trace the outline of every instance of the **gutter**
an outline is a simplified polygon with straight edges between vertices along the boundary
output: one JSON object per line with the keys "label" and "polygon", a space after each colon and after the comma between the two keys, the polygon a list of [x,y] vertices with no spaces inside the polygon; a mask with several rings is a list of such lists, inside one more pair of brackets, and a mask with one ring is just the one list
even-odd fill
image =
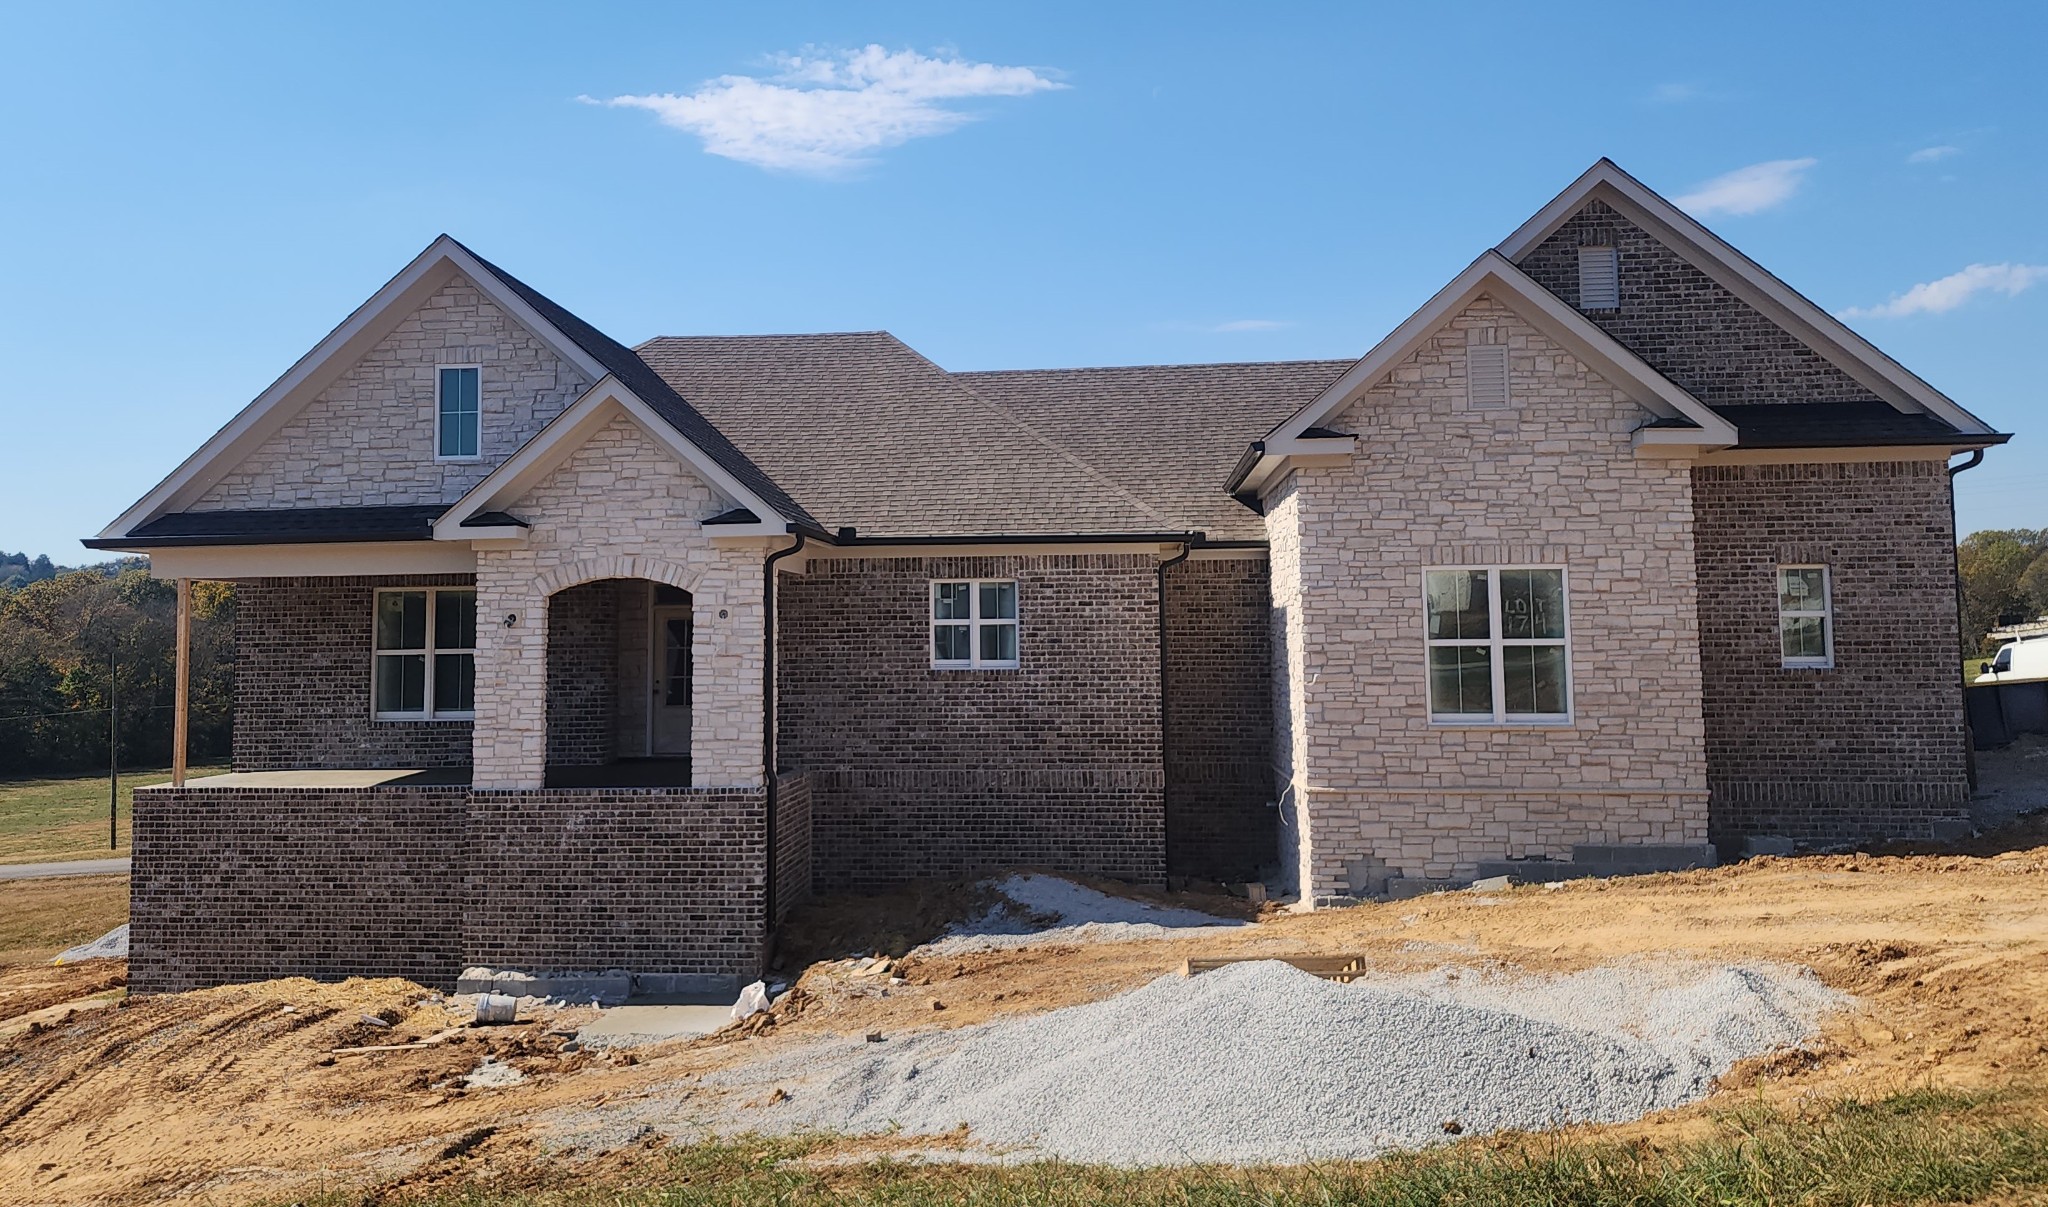
{"label": "gutter", "polygon": [[1170,808],[1166,799],[1167,771],[1169,764],[1168,732],[1168,644],[1166,571],[1171,567],[1186,561],[1193,553],[1193,543],[1184,543],[1178,554],[1157,564],[1157,644],[1159,663],[1159,737],[1162,771],[1162,854],[1169,887],[1171,880],[1171,847]]}
{"label": "gutter", "polygon": [[808,533],[797,531],[794,545],[771,553],[764,559],[763,606],[764,635],[763,644],[762,758],[766,811],[764,829],[765,848],[764,903],[764,957],[776,930],[777,831],[776,698],[776,584],[777,562],[805,548]]}
{"label": "gutter", "polygon": [[[1964,585],[1960,570],[1960,555],[1957,529],[1954,479],[1958,475],[1983,463],[1985,450],[1978,448],[1971,451],[1969,461],[1946,468],[1950,481],[1951,543],[1956,612],[1959,638],[1965,603]],[[1966,773],[1967,783],[1972,793],[1978,790],[1979,782],[1974,737],[1968,722],[1967,680],[1959,690],[1959,702],[1963,705]],[[1993,697],[1999,707],[2001,728],[2006,728],[2002,692],[1994,690]]]}

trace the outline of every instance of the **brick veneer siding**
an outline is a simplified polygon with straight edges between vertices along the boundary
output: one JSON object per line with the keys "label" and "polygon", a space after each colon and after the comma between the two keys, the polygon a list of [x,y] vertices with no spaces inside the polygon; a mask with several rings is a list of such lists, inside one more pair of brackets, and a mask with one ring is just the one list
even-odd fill
{"label": "brick veneer siding", "polygon": [[[480,294],[474,285],[458,274],[202,497],[191,509],[419,504],[455,501],[593,384]],[[465,462],[435,460],[436,365],[480,363],[481,460]]]}
{"label": "brick veneer siding", "polygon": [[540,787],[548,755],[546,710],[535,705],[544,697],[548,616],[566,589],[601,579],[646,579],[689,591],[693,607],[691,754],[692,785],[701,788],[761,786],[762,549],[714,547],[701,522],[733,506],[623,415],[595,434],[511,507],[530,526],[524,546],[476,552],[480,616],[519,616],[517,625],[485,624],[479,626],[475,782],[480,789]]}
{"label": "brick veneer siding", "polygon": [[1523,258],[1520,267],[1567,303],[1578,306],[1578,247],[1594,243],[1618,248],[1620,304],[1616,309],[1584,311],[1585,316],[1706,404],[1731,404],[1875,401],[1876,395],[1604,202],[1594,200]]}
{"label": "brick veneer siding", "polygon": [[[1471,875],[1480,859],[1568,855],[1577,842],[1700,843],[1707,837],[1706,774],[1694,586],[1691,481],[1686,463],[1633,455],[1630,433],[1647,418],[1641,409],[1513,312],[1484,297],[1450,321],[1386,381],[1335,417],[1330,426],[1359,434],[1360,451],[1343,467],[1299,467],[1268,506],[1282,711],[1275,755],[1291,764],[1289,834],[1301,890],[1311,900],[1370,892],[1388,873],[1436,879]],[[1421,582],[1427,566],[1563,564],[1567,571],[1573,718],[1568,725],[1442,726],[1428,719]],[[1468,410],[1463,376],[1468,341],[1510,346],[1511,408]]]}
{"label": "brick veneer siding", "polygon": [[[1156,558],[1139,555],[1032,555],[1028,556],[818,559],[803,574],[783,576],[779,609],[779,747],[785,765],[802,768],[812,781],[814,877],[823,891],[1026,864],[1152,881],[1164,875],[1163,775],[1160,767]],[[931,667],[930,583],[933,579],[1014,578],[1018,583],[1020,668],[1009,670],[936,670]]]}
{"label": "brick veneer siding", "polygon": [[[1930,835],[1938,823],[1967,817],[1966,733],[1959,676],[1949,479],[1941,460],[1900,462],[1699,467],[1694,476],[1708,780],[1713,792],[1712,827],[1718,840],[1763,833],[1820,841]],[[1823,670],[1782,668],[1777,621],[1776,566],[1802,563],[1830,566],[1834,613],[1834,668]]]}
{"label": "brick veneer siding", "polygon": [[460,964],[466,788],[341,789],[147,788],[135,793],[129,976],[136,991],[175,991],[228,982],[294,975],[333,978],[357,975],[403,976],[438,988],[451,989]]}
{"label": "brick veneer siding", "polygon": [[548,767],[586,766],[611,762],[615,756],[615,715],[617,707],[620,656],[618,582],[605,579],[566,589],[549,601],[548,624],[546,706]]}
{"label": "brick veneer siding", "polygon": [[474,581],[466,574],[383,578],[341,577],[244,579],[237,587],[235,701],[233,763],[238,771],[461,766],[471,762],[472,726],[468,721],[372,721],[372,644],[374,589],[381,586],[465,586]]}
{"label": "brick veneer siding", "polygon": [[1256,876],[1278,860],[1272,765],[1272,687],[1268,595],[1271,587],[1265,558],[1187,560],[1166,570],[1166,732],[1165,785],[1168,871],[1231,881]]}
{"label": "brick veneer siding", "polygon": [[[201,781],[182,789],[148,788],[137,793],[131,900],[131,986],[151,993],[280,976],[398,976],[449,989],[463,967],[478,965],[535,972],[624,971],[751,978],[758,973],[766,935],[763,919],[765,793],[761,789],[580,789],[475,792],[463,787],[209,788]],[[798,774],[780,782],[779,890],[788,904],[807,896],[807,780]]]}
{"label": "brick veneer siding", "polygon": [[778,777],[776,792],[776,919],[779,923],[791,907],[812,896],[812,794],[809,776],[786,774]]}

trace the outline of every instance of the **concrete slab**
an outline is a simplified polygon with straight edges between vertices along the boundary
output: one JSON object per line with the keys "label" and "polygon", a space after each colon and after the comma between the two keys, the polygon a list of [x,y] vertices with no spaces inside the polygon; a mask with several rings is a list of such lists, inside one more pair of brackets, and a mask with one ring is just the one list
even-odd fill
{"label": "concrete slab", "polygon": [[603,1010],[598,1018],[577,1031],[577,1042],[593,1047],[627,1047],[701,1036],[717,1030],[731,1021],[731,1005],[628,1004]]}
{"label": "concrete slab", "polygon": [[14,880],[93,875],[129,874],[132,862],[126,857],[105,859],[64,861],[23,864],[0,865],[0,880]]}
{"label": "concrete slab", "polygon": [[[188,779],[187,788],[364,788],[391,786],[463,786],[470,782],[470,769],[466,767],[418,769],[324,769],[226,773]],[[169,788],[167,784],[137,789],[146,793],[155,788]]]}

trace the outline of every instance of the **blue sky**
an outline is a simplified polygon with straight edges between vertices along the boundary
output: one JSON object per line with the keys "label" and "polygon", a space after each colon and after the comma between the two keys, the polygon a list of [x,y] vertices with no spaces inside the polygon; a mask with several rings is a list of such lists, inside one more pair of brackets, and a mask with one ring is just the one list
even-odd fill
{"label": "blue sky", "polygon": [[1856,327],[1963,404],[2021,437],[1958,480],[1961,528],[2048,526],[2039,355],[2048,326],[2048,125],[2039,60],[2048,11],[2033,5],[1642,5],[1594,18],[1525,5],[1022,5],[10,5],[1,10],[0,354],[0,547],[82,559],[79,545],[178,462],[442,230],[455,235],[628,343],[656,335],[887,328],[951,369],[1356,356],[1603,153],[1669,197],[1691,196],[1722,235]]}

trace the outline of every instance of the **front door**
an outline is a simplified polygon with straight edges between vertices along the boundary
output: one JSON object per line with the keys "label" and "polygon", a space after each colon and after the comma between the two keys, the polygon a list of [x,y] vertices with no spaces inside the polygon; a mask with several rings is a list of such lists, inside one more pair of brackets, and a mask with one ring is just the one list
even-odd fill
{"label": "front door", "polygon": [[658,606],[653,609],[652,682],[650,753],[657,756],[687,756],[690,752],[691,646],[692,623],[690,606]]}

